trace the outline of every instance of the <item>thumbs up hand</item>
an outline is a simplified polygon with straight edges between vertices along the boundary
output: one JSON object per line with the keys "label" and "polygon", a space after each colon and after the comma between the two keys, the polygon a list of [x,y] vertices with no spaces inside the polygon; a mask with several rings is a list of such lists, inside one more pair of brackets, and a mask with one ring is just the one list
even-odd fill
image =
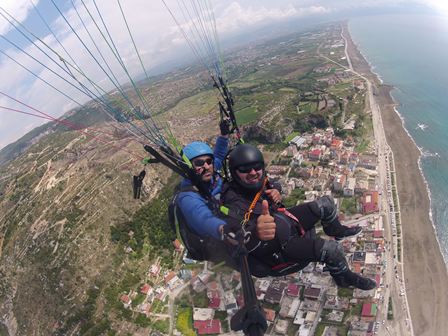
{"label": "thumbs up hand", "polygon": [[263,199],[262,206],[262,213],[257,219],[257,225],[256,227],[258,238],[263,241],[271,240],[275,238],[276,225],[273,217],[269,213],[269,206],[267,201]]}

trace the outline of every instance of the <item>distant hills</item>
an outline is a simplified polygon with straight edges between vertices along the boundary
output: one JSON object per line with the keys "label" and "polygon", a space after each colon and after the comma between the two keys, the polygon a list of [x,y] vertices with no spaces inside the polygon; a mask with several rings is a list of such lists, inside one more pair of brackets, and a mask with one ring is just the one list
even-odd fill
{"label": "distant hills", "polygon": [[[111,118],[100,108],[92,106],[94,104],[87,104],[85,107],[69,111],[60,118],[66,122],[66,125],[55,121],[51,121],[32,130],[19,139],[0,150],[0,166],[19,157],[23,153],[31,146],[39,141],[43,137],[52,133],[70,131],[77,128],[81,129],[110,120]],[[67,123],[69,123],[74,127],[69,127]],[[75,127],[76,125],[80,127]]]}

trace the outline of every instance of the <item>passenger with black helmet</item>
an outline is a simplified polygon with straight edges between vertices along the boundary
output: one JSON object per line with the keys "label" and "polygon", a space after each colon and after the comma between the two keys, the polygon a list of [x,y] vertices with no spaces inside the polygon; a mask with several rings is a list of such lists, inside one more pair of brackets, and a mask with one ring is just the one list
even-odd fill
{"label": "passenger with black helmet", "polygon": [[229,168],[232,180],[224,185],[221,194],[221,201],[227,208],[226,224],[224,229],[229,236],[243,226],[246,233],[246,247],[249,252],[249,266],[252,274],[258,277],[287,274],[301,269],[311,262],[323,262],[339,287],[354,287],[365,290],[376,288],[376,282],[350,271],[343,249],[335,240],[326,240],[315,236],[314,227],[320,221],[326,234],[334,237],[338,240],[360,233],[361,227],[348,227],[341,224],[338,219],[337,210],[331,197],[327,196],[322,197],[315,201],[303,204],[287,209],[282,208],[280,191],[272,187],[267,179],[264,159],[262,154],[256,147],[246,144],[240,144],[229,153]]}

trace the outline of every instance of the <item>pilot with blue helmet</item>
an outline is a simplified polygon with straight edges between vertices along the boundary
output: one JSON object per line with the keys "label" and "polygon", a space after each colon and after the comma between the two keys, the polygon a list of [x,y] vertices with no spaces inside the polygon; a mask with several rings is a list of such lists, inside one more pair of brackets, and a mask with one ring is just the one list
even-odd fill
{"label": "pilot with blue helmet", "polygon": [[[213,211],[214,205],[210,204],[210,200],[205,198],[196,190],[192,181],[186,178],[181,182],[180,191],[177,197],[176,204],[182,214],[187,225],[200,236],[210,236],[221,241],[222,227],[225,225],[225,221],[216,216],[216,212]],[[199,177],[203,187],[214,197],[218,197],[221,190],[222,180],[217,172],[222,168],[223,162],[226,156],[228,147],[228,135],[221,129],[221,135],[218,137],[213,151],[207,143],[196,141],[189,144],[183,148],[183,153],[191,163],[195,172]]]}

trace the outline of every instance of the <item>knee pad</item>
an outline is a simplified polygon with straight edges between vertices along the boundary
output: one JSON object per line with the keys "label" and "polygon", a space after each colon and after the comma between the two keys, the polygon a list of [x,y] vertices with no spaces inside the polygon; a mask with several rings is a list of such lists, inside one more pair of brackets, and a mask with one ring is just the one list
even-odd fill
{"label": "knee pad", "polygon": [[325,195],[312,202],[309,203],[310,208],[313,213],[320,218],[323,224],[331,222],[337,218],[337,210],[332,197]]}
{"label": "knee pad", "polygon": [[320,252],[320,261],[325,263],[328,271],[333,275],[343,273],[348,271],[349,267],[345,257],[345,254],[341,245],[335,241],[331,240],[325,240]]}

